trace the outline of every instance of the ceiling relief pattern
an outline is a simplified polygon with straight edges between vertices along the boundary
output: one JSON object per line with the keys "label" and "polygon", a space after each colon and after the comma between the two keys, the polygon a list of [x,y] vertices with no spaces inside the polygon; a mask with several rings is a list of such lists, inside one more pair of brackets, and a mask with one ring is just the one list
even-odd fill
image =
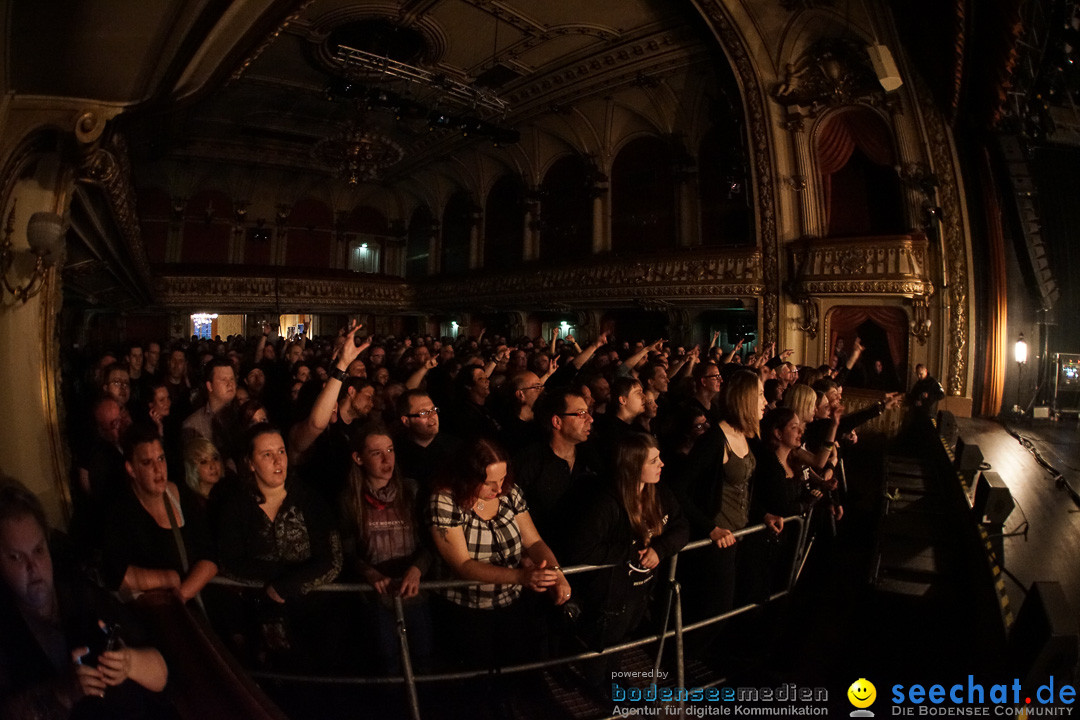
{"label": "ceiling relief pattern", "polygon": [[121,134],[106,130],[104,118],[94,111],[86,111],[76,121],[74,136],[78,146],[79,158],[76,181],[99,188],[104,198],[108,211],[134,265],[136,293],[148,298],[151,285],[151,275],[149,262],[142,238],[127,144]]}

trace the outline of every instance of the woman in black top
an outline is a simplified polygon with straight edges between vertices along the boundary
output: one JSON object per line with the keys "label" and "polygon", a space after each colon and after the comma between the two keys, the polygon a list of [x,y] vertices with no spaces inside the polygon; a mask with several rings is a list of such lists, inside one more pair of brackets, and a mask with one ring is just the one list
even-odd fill
{"label": "woman in black top", "polygon": [[342,567],[341,543],[334,517],[321,498],[303,485],[288,478],[288,457],[284,441],[279,431],[267,423],[255,425],[249,432],[245,457],[246,471],[243,486],[224,500],[218,518],[217,535],[222,573],[236,579],[257,582],[262,588],[246,598],[246,605],[241,616],[226,620],[230,625],[239,621],[255,622],[268,650],[285,651],[297,640],[310,641],[313,652],[317,644],[316,637],[333,631],[331,622],[317,613],[303,597],[313,589],[336,578]]}
{"label": "woman in black top", "polygon": [[186,487],[169,482],[163,445],[153,429],[134,425],[124,437],[125,465],[130,481],[128,491],[119,494],[108,518],[103,557],[104,578],[108,586],[130,597],[151,589],[173,588],[185,602],[192,599],[217,572],[211,537],[203,511]]}
{"label": "woman in black top", "polygon": [[580,583],[582,611],[579,627],[581,638],[596,649],[619,643],[637,627],[644,615],[657,566],[684,546],[689,539],[689,527],[671,490],[660,482],[663,464],[656,440],[651,435],[635,434],[622,439],[616,446],[614,483],[602,489],[588,502],[572,536],[569,560],[575,564],[616,564],[615,568],[582,574]]}
{"label": "woman in black top", "polygon": [[738,370],[727,380],[721,395],[721,423],[696,441],[688,459],[686,472],[679,482],[681,501],[690,522],[692,537],[712,539],[712,546],[689,554],[685,561],[680,563],[680,575],[688,590],[686,595],[691,615],[698,617],[720,614],[735,607],[737,552],[735,532],[750,524],[751,481],[756,465],[750,442],[758,437],[760,421],[766,404],[761,380],[756,372]]}

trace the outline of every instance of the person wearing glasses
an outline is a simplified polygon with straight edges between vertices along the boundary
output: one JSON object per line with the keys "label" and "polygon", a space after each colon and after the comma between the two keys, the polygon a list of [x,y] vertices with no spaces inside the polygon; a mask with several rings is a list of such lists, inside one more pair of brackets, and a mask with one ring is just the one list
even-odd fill
{"label": "person wearing glasses", "polygon": [[536,416],[547,435],[546,439],[530,445],[513,458],[512,464],[518,483],[524,493],[537,528],[557,553],[561,550],[568,532],[572,513],[568,511],[582,490],[593,484],[600,468],[600,462],[588,442],[592,426],[592,417],[582,396],[568,389],[544,393],[536,404]]}
{"label": "person wearing glasses", "polygon": [[698,438],[705,434],[712,426],[705,413],[694,403],[686,403],[679,406],[674,412],[667,429],[667,433],[660,438],[661,454],[666,467],[665,476],[669,478],[678,478],[683,476],[689,454]]}
{"label": "person wearing glasses", "polygon": [[121,363],[117,362],[110,365],[103,371],[103,379],[102,394],[113,398],[124,408],[130,410],[128,404],[131,398],[131,380],[127,368]]}
{"label": "person wearing glasses", "polygon": [[395,442],[397,461],[403,474],[415,480],[420,487],[420,499],[426,499],[430,494],[436,474],[452,463],[460,444],[458,439],[442,431],[440,427],[440,410],[426,391],[417,389],[404,392],[397,400],[397,413],[404,431]]}
{"label": "person wearing glasses", "polygon": [[661,472],[665,465],[661,458],[659,445],[651,435],[637,434],[624,438],[616,444],[613,482],[594,485],[582,502],[566,553],[567,563],[604,565],[615,564],[615,568],[581,574],[578,584],[582,614],[577,627],[580,639],[593,649],[598,650],[620,643],[636,629],[644,618],[658,565],[685,546],[689,538],[689,526],[672,491],[661,480]]}
{"label": "person wearing glasses", "polygon": [[512,453],[516,453],[531,443],[542,439],[543,435],[534,417],[534,406],[544,387],[544,384],[534,372],[525,371],[514,375],[506,383],[510,413],[502,424],[501,443]]}
{"label": "person wearing glasses", "polygon": [[692,375],[693,387],[693,395],[687,402],[695,407],[708,418],[711,424],[719,423],[719,411],[714,402],[719,394],[722,383],[722,379],[719,367],[713,361],[707,360],[696,365],[693,369]]}

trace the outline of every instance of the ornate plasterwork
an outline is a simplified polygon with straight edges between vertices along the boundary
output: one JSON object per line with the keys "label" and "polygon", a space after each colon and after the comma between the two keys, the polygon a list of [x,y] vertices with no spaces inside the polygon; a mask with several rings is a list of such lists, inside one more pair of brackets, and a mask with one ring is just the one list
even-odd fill
{"label": "ornate plasterwork", "polygon": [[149,262],[142,240],[140,225],[136,209],[136,199],[127,146],[123,136],[115,132],[109,133],[105,130],[105,120],[96,111],[86,111],[76,121],[74,132],[79,151],[79,160],[76,170],[77,181],[96,186],[101,190],[107,202],[114,221],[126,246],[139,280],[139,291],[147,296],[151,281]]}
{"label": "ornate plasterwork", "polygon": [[723,298],[761,296],[765,289],[762,278],[760,251],[752,250],[707,253],[698,249],[692,256],[668,258],[654,262],[608,260],[602,263],[539,271],[515,272],[456,280],[438,281],[416,287],[416,301],[421,307],[446,309],[485,306],[491,308],[521,307],[540,308],[565,308],[577,305],[601,305],[606,307],[631,305],[651,309],[667,308],[677,303],[692,304]]}
{"label": "ornate plasterwork", "polygon": [[207,276],[163,276],[158,278],[157,286],[159,303],[167,308],[188,308],[211,307],[226,311],[261,310],[279,306],[314,312],[395,311],[406,309],[412,304],[411,292],[405,282],[370,279],[339,279]]}
{"label": "ornate plasterwork", "polygon": [[213,307],[221,311],[251,311],[286,306],[314,312],[400,311],[502,311],[516,308],[569,310],[578,307],[601,306],[630,306],[656,310],[729,298],[760,297],[764,291],[761,274],[761,255],[756,249],[713,253],[696,252],[691,256],[649,262],[613,260],[584,266],[504,273],[458,279],[433,280],[420,285],[374,278],[330,279],[172,275],[157,278],[158,303],[167,308],[186,309]]}
{"label": "ornate plasterwork", "polygon": [[711,24],[731,62],[741,84],[749,134],[749,148],[753,161],[755,186],[757,193],[758,220],[764,291],[761,304],[763,341],[779,340],[779,328],[781,281],[779,266],[780,249],[777,228],[777,212],[771,142],[768,131],[771,122],[760,86],[758,76],[741,36],[733,26],[720,0],[697,0],[697,4],[706,20]]}
{"label": "ornate plasterwork", "polygon": [[934,289],[927,269],[928,243],[924,236],[904,235],[836,240],[807,239],[790,249],[793,278],[787,288],[803,309],[803,319],[799,326],[812,340],[819,332],[819,310],[816,298],[826,296],[867,296],[901,298],[911,301],[915,317],[909,329],[919,344],[925,344],[929,336],[928,303]]}
{"label": "ornate plasterwork", "polygon": [[933,287],[927,271],[928,244],[925,238],[914,236],[890,236],[837,240],[811,240],[791,248],[793,275],[790,291],[797,297],[834,294],[862,294],[895,295],[907,298],[932,295]]}
{"label": "ornate plasterwork", "polygon": [[772,88],[770,93],[774,100],[782,105],[815,108],[822,106],[848,105],[863,101],[880,102],[884,96],[884,92],[874,72],[865,49],[862,45],[843,38],[823,38],[815,43],[794,62],[786,65],[783,80]]}
{"label": "ornate plasterwork", "polygon": [[919,101],[926,110],[923,114],[925,118],[928,148],[931,157],[944,164],[934,167],[938,182],[937,195],[942,211],[939,229],[945,258],[947,302],[950,309],[947,319],[949,326],[944,334],[948,344],[946,389],[950,396],[964,396],[967,391],[967,362],[969,325],[968,306],[969,302],[967,244],[962,224],[963,212],[961,193],[953,167],[952,144],[943,117],[934,108],[933,100],[923,82],[916,82]]}
{"label": "ornate plasterwork", "polygon": [[293,11],[267,36],[259,44],[240,64],[230,77],[230,82],[238,80],[252,63],[261,56],[287,27],[298,19],[303,13],[315,0],[301,0]]}

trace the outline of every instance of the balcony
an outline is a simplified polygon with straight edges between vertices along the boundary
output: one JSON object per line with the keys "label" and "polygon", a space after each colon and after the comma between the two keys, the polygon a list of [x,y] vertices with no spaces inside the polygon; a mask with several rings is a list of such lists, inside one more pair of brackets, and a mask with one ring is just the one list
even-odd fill
{"label": "balcony", "polygon": [[245,269],[237,266],[226,266],[230,276],[211,274],[226,268],[174,267],[154,279],[157,302],[167,308],[181,310],[211,307],[223,312],[250,312],[276,308],[314,312],[495,311],[514,309],[568,309],[578,307],[654,307],[658,309],[675,305],[698,305],[722,298],[760,297],[765,291],[760,250],[753,248],[720,251],[699,249],[653,255],[636,255],[631,258],[593,257],[572,264],[538,267],[505,272],[475,271],[453,277],[433,277],[414,282],[382,275],[277,268]]}
{"label": "balcony", "polygon": [[833,239],[814,239],[795,243],[790,247],[791,273],[790,292],[797,298],[827,295],[871,295],[904,298],[928,297],[934,291],[928,270],[928,240],[921,234]]}

